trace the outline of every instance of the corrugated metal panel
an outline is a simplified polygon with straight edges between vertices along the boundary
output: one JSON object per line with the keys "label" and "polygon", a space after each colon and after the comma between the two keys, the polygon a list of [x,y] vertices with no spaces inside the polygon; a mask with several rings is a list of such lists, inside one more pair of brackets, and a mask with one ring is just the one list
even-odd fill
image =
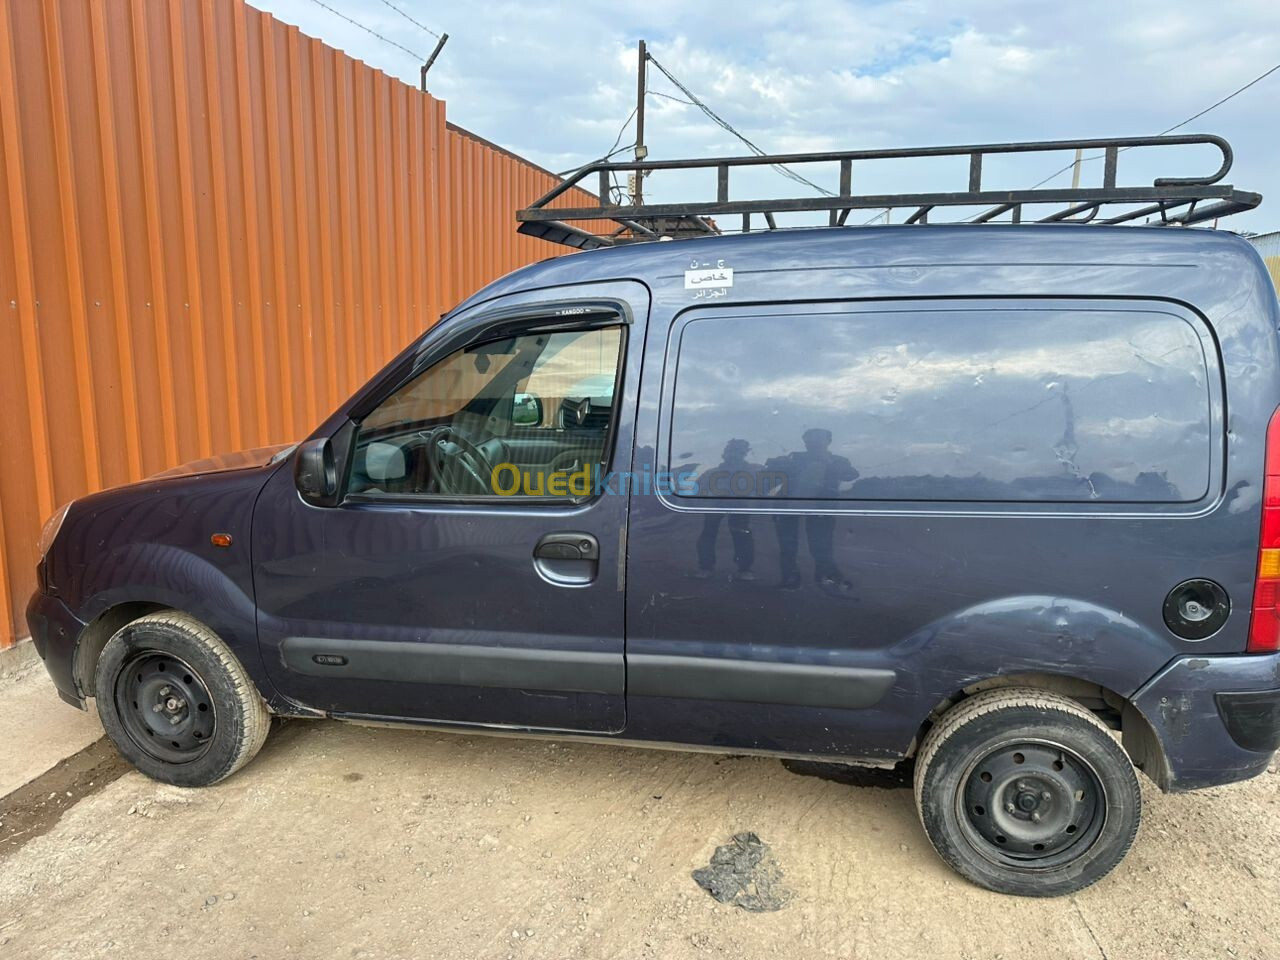
{"label": "corrugated metal panel", "polygon": [[0,0],[0,367],[4,452],[0,468],[0,647],[26,632],[21,611],[34,584],[35,543],[42,520],[63,501],[213,453],[299,438],[457,299],[506,271],[559,252],[548,244],[515,234],[513,211],[550,187],[551,175],[445,122],[444,105],[236,0],[215,3],[154,0]]}
{"label": "corrugated metal panel", "polygon": [[1260,235],[1250,238],[1250,242],[1254,244],[1262,256],[1278,292],[1280,294],[1280,231]]}

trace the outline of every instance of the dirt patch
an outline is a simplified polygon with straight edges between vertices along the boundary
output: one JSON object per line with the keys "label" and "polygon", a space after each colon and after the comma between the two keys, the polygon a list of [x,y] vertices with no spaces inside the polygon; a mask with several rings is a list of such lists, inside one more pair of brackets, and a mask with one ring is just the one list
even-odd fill
{"label": "dirt patch", "polygon": [[780,884],[784,874],[768,847],[754,832],[743,832],[733,836],[730,843],[717,847],[708,866],[692,871],[692,878],[718,902],[731,904],[750,912],[772,912],[782,909],[792,897],[792,893]]}
{"label": "dirt patch", "polygon": [[0,799],[0,861],[11,855],[32,839],[46,833],[56,825],[64,813],[80,801],[100,791],[131,768],[105,737],[57,764],[54,768],[10,794]]}

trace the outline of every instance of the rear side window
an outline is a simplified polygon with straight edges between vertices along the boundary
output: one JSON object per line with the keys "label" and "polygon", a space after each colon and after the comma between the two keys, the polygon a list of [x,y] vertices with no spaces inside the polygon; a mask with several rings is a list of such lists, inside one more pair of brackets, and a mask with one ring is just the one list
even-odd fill
{"label": "rear side window", "polygon": [[706,317],[688,321],[680,334],[670,435],[670,469],[684,479],[673,487],[676,496],[794,500],[1186,503],[1203,499],[1208,491],[1213,452],[1208,371],[1200,334],[1188,320],[1153,306],[1150,310],[1007,307]]}

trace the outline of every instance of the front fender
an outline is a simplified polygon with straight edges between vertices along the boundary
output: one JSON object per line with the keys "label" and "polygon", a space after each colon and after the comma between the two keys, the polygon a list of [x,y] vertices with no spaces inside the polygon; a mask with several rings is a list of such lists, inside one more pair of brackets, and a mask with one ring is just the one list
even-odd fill
{"label": "front fender", "polygon": [[[128,572],[126,577],[107,579],[108,585],[94,593],[77,608],[77,616],[90,623],[112,608],[127,603],[150,603],[181,610],[201,620],[224,640],[261,686],[265,680],[257,650],[255,606],[252,595],[241,582],[214,563],[183,548],[165,544],[134,544],[105,553],[102,564]],[[262,672],[261,680],[255,671]]]}
{"label": "front fender", "polygon": [[[155,604],[183,611],[203,621],[228,644],[270,704],[276,697],[258,651],[251,557],[252,516],[258,493],[275,468],[267,467],[144,482],[94,495],[72,505],[47,559],[49,589],[81,621],[90,624],[120,604]],[[217,546],[210,540],[214,533],[230,535],[229,546]]]}
{"label": "front fender", "polygon": [[92,620],[116,605],[129,602],[150,602],[185,611],[202,620],[227,640],[225,633],[214,625],[235,626],[254,634],[254,601],[243,585],[214,563],[183,548],[164,544],[130,544],[125,547],[105,553],[101,559],[104,566],[128,572],[125,576],[105,578],[107,586],[83,600],[77,609],[84,619]]}

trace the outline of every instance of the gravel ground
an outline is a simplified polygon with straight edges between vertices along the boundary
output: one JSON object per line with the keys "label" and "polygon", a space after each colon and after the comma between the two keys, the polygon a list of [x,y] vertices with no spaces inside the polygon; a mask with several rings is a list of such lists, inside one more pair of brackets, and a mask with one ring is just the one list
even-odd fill
{"label": "gravel ground", "polygon": [[[0,955],[8,959],[136,956],[233,957],[632,958],[816,956],[855,957],[1280,957],[1280,778],[1275,769],[1247,784],[1173,797],[1148,788],[1144,827],[1127,860],[1109,878],[1074,897],[1043,901],[1002,897],[975,888],[951,873],[930,851],[901,778],[890,773],[851,774],[771,760],[348,726],[332,722],[294,722],[276,729],[257,761],[218,787],[190,791],[156,784],[122,766],[104,778],[101,757],[82,760],[95,786],[66,792],[74,796],[37,830],[0,846]],[[722,846],[765,861],[775,904],[760,913],[715,899],[692,878]]]}

